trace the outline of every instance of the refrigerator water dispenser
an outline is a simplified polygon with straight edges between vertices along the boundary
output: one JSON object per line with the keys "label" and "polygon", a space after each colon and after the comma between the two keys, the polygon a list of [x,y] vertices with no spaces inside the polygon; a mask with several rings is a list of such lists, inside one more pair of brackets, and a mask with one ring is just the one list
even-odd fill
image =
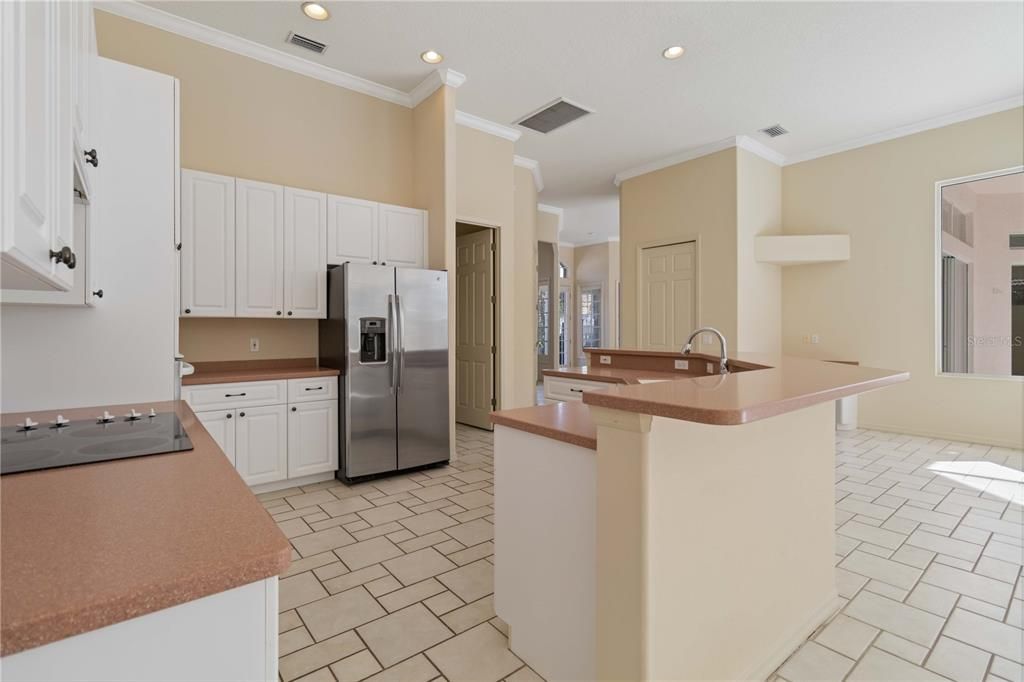
{"label": "refrigerator water dispenser", "polygon": [[360,364],[383,363],[387,361],[386,352],[386,319],[381,317],[361,317],[360,322]]}

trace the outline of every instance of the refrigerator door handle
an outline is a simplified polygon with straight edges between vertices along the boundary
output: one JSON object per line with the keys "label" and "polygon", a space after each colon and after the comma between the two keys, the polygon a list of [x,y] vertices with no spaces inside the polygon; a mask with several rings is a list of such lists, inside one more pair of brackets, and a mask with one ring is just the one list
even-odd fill
{"label": "refrigerator door handle", "polygon": [[398,351],[396,357],[397,373],[396,390],[401,393],[404,368],[405,353],[404,336],[404,306],[401,300],[401,296],[396,294],[394,298],[397,311],[398,327],[397,343]]}
{"label": "refrigerator door handle", "polygon": [[398,370],[397,353],[397,315],[395,309],[395,301],[396,295],[392,294],[388,294],[387,323],[387,336],[389,340],[389,346],[387,349],[390,364],[389,369],[389,384],[390,392],[393,396],[397,391],[397,374]]}

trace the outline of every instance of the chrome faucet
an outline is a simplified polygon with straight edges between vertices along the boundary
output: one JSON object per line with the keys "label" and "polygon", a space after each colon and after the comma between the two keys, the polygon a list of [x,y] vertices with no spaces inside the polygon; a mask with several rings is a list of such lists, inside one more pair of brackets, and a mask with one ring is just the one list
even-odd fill
{"label": "chrome faucet", "polygon": [[716,329],[711,327],[703,327],[692,332],[681,352],[684,356],[692,352],[693,341],[700,333],[712,333],[718,337],[721,347],[719,374],[728,374],[727,359],[727,344],[724,335]]}

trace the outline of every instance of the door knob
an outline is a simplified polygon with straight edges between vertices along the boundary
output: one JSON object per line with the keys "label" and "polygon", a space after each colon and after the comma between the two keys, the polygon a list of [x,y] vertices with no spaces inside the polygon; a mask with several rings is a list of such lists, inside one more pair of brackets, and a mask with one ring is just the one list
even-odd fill
{"label": "door knob", "polygon": [[297,407],[292,406],[291,409],[292,412],[296,412],[297,411]]}
{"label": "door knob", "polygon": [[58,251],[50,250],[49,254],[51,259],[55,260],[59,264],[64,264],[70,269],[76,268],[77,260],[75,255],[69,246],[64,246]]}
{"label": "door knob", "polygon": [[287,314],[288,316],[292,316],[293,314],[293,312],[292,311],[288,311]]}
{"label": "door knob", "polygon": [[278,310],[277,312],[276,310],[276,315],[278,315],[278,316],[282,315],[282,311]]}

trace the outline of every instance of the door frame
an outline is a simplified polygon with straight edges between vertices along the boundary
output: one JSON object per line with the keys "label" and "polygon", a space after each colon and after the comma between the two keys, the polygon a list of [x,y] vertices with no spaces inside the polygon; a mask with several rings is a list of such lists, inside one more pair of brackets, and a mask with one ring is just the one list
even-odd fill
{"label": "door frame", "polygon": [[702,327],[702,312],[701,281],[702,276],[701,257],[702,251],[700,234],[684,234],[676,237],[646,241],[637,244],[635,253],[636,265],[636,282],[637,286],[636,295],[636,338],[637,346],[641,347],[643,323],[644,322],[643,295],[644,290],[643,255],[643,250],[693,242],[695,251],[694,266],[695,329]]}
{"label": "door frame", "polygon": [[[502,274],[501,265],[502,247],[501,242],[502,226],[472,218],[456,217],[455,223],[467,225],[491,230],[494,247],[492,280],[492,289],[494,293],[493,314],[493,336],[495,349],[493,363],[492,397],[494,410],[501,410],[501,387],[502,375],[501,371],[502,345],[502,329],[501,316],[502,312],[501,279]],[[458,274],[458,263],[453,263],[455,278]],[[454,299],[458,294],[453,286],[451,295]],[[456,304],[454,315],[458,316],[458,308]],[[454,411],[452,417],[452,423],[456,423]],[[451,388],[457,391],[457,374],[456,385]],[[457,318],[452,323],[457,326]],[[456,228],[455,240],[458,237]]]}

